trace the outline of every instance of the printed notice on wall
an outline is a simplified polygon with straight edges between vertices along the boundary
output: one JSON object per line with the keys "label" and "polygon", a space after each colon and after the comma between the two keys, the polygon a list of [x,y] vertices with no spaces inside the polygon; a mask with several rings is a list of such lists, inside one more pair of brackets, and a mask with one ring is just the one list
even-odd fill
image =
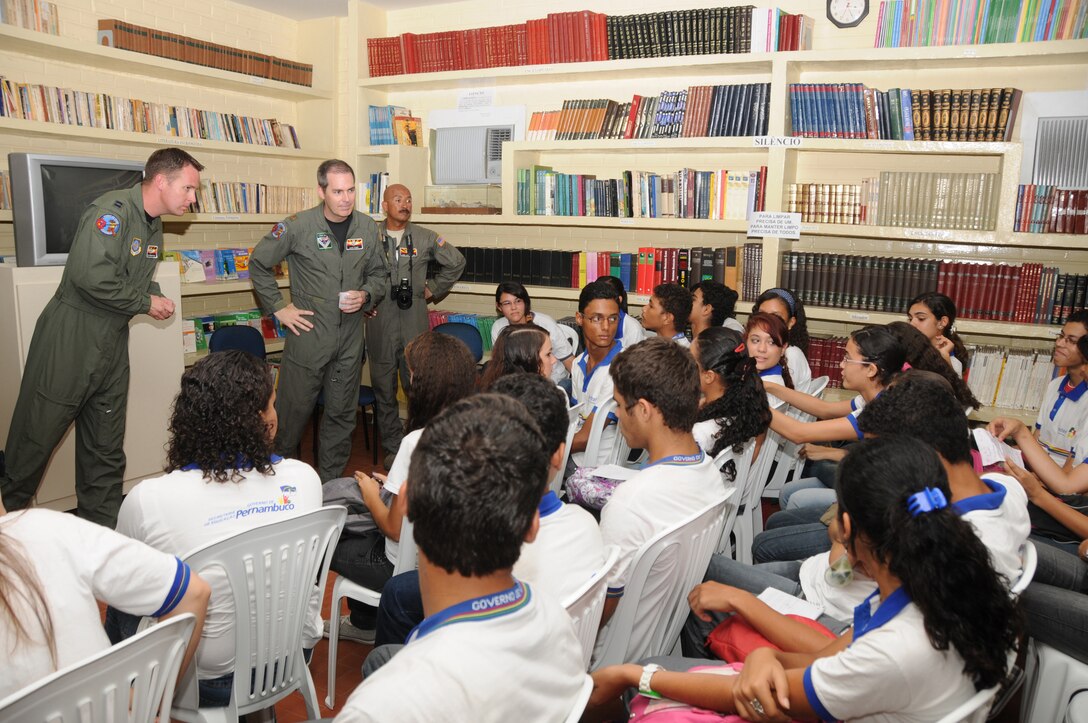
{"label": "printed notice on wall", "polygon": [[459,91],[457,107],[458,111],[467,111],[490,107],[494,105],[494,88],[477,88],[475,89],[467,89]]}
{"label": "printed notice on wall", "polygon": [[750,219],[747,235],[751,237],[774,237],[792,239],[800,239],[801,214],[784,212],[754,212]]}

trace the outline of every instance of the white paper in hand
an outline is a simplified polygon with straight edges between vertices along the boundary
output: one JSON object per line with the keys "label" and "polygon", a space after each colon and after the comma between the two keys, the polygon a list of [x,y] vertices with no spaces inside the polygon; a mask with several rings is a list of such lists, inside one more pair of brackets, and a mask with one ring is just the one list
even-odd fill
{"label": "white paper in hand", "polygon": [[639,470],[629,468],[614,464],[608,464],[597,467],[592,470],[592,475],[606,479],[626,481],[635,475]]}
{"label": "white paper in hand", "polygon": [[820,608],[810,602],[788,594],[776,588],[768,587],[757,598],[777,612],[783,615],[790,614],[809,619],[816,620],[821,614]]}
{"label": "white paper in hand", "polygon": [[981,457],[981,461],[984,467],[1003,462],[1010,457],[1019,467],[1025,467],[1021,451],[999,440],[985,428],[974,428],[972,432]]}

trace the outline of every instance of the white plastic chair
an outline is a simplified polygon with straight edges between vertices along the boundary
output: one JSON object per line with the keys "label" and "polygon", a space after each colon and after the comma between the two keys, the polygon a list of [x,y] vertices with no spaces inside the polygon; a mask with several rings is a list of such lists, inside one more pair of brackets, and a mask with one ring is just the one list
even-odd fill
{"label": "white plastic chair", "polygon": [[[328,678],[326,706],[334,709],[335,691],[336,665],[340,624],[340,612],[343,598],[349,598],[377,608],[380,602],[381,593],[356,583],[340,575],[334,583],[330,609],[328,659]],[[417,568],[417,550],[412,534],[412,524],[405,515],[403,516],[396,563],[393,572],[394,576]]]}
{"label": "white plastic chair", "polygon": [[768,429],[763,443],[755,460],[751,463],[739,504],[739,508],[733,532],[735,539],[734,559],[741,563],[752,564],[752,546],[755,535],[762,531],[762,493],[773,462],[784,441],[782,437],[772,430]]}
{"label": "white plastic chair", "polygon": [[[766,484],[761,496],[765,498],[777,499],[782,486],[787,482],[797,478],[804,465],[804,461],[799,455],[802,445],[783,439],[782,446],[777,456],[777,463],[773,474]],[[804,383],[797,389],[817,398],[821,399],[830,379],[826,376],[822,376]],[[811,422],[815,420],[814,416],[789,405],[783,412],[789,416],[803,422]]]}
{"label": "white plastic chair", "polygon": [[157,719],[167,720],[179,669],[196,620],[194,615],[186,613],[149,628],[118,644],[80,662],[66,667],[0,701],[0,720],[6,721],[54,723],[112,723],[117,720],[132,723],[151,723]]}
{"label": "white plastic chair", "polygon": [[959,723],[967,721],[973,723],[980,723],[986,720],[989,709],[1000,688],[1000,683],[999,685],[979,691],[967,701],[937,721],[937,723]]}
{"label": "white plastic chair", "polygon": [[561,323],[557,323],[556,325],[568,342],[573,353],[577,356],[577,352],[580,339],[578,331],[567,324]]}
{"label": "white plastic chair", "polygon": [[615,400],[610,398],[599,405],[594,413],[584,454],[584,467],[595,467],[607,464],[624,464],[629,456],[630,450],[616,424],[611,425],[615,440],[610,453],[604,454],[601,449],[601,442],[608,424],[608,418],[615,410],[617,406]]}
{"label": "white plastic chair", "polygon": [[[731,540],[740,508],[740,504],[751,470],[757,438],[752,438],[746,443],[743,451],[740,456],[735,462],[735,479],[730,484],[738,491],[730,501],[719,541],[715,550],[715,554],[727,554],[730,558],[734,556]],[[727,449],[721,452],[715,459],[715,464],[720,471],[733,454]]]}
{"label": "white plastic chair", "polygon": [[240,716],[269,707],[296,690],[302,693],[309,718],[319,718],[316,691],[302,652],[303,629],[314,585],[324,590],[332,552],[347,516],[345,507],[332,506],[253,528],[211,543],[185,556],[194,571],[221,568],[229,581],[235,605],[235,667],[231,699],[226,707],[199,708],[198,687],[193,665],[181,683],[181,693],[170,715],[181,721],[236,721]]}
{"label": "white plastic chair", "polygon": [[[640,660],[670,652],[690,611],[687,601],[687,593],[704,578],[710,558],[720,537],[727,503],[736,490],[727,488],[716,501],[656,535],[641,546],[631,562],[625,585],[625,592],[603,634],[600,653],[594,657],[592,668],[597,669],[608,665]],[[667,581],[666,604],[656,609],[648,609],[641,598],[648,579],[652,577],[655,583]],[[644,618],[652,618],[655,623],[646,640],[630,641],[636,621]]]}
{"label": "white plastic chair", "polygon": [[588,671],[601,619],[607,590],[608,577],[618,558],[619,548],[615,546],[608,546],[605,550],[606,560],[593,576],[562,603],[570,616],[583,651],[584,667]]}
{"label": "white plastic chair", "polygon": [[568,411],[568,428],[564,453],[561,463],[556,473],[553,477],[549,485],[549,490],[559,495],[565,476],[565,471],[571,452],[571,447],[574,437],[578,430],[580,415],[585,404],[577,404],[570,407]]}
{"label": "white plastic chair", "polygon": [[1088,689],[1088,664],[1087,664],[1032,638],[1027,649],[1026,676],[1027,683],[1024,689],[1020,719],[1028,723],[1055,723],[1075,720],[1074,711],[1079,715],[1084,701],[1073,702],[1077,695]]}
{"label": "white plastic chair", "polygon": [[1038,560],[1037,551],[1033,543],[1029,540],[1025,540],[1024,544],[1020,547],[1020,553],[1022,564],[1022,568],[1020,576],[1010,590],[1011,595],[1019,595],[1025,590],[1032,580],[1036,570]]}
{"label": "white plastic chair", "polygon": [[586,675],[581,688],[569,715],[565,720],[565,723],[579,723],[593,690],[593,680],[590,675]]}

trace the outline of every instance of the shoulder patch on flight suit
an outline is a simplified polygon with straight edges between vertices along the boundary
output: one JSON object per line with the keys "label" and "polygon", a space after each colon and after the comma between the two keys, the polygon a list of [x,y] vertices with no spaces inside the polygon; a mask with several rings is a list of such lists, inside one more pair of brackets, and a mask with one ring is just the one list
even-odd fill
{"label": "shoulder patch on flight suit", "polygon": [[96,227],[102,234],[110,236],[116,235],[120,225],[120,221],[115,215],[108,213],[103,213],[96,219]]}
{"label": "shoulder patch on flight suit", "polygon": [[158,250],[158,246],[153,244],[149,244],[146,248],[146,258],[153,259],[158,259],[159,255]]}
{"label": "shoulder patch on flight suit", "polygon": [[286,225],[282,222],[277,222],[273,227],[270,233],[272,237],[277,239],[285,233],[286,229]]}
{"label": "shoulder patch on flight suit", "polygon": [[132,256],[136,256],[140,254],[142,246],[142,240],[139,238],[134,238],[131,243],[130,248],[130,253]]}
{"label": "shoulder patch on flight suit", "polygon": [[294,221],[298,218],[297,214],[292,214],[286,219],[289,221]]}
{"label": "shoulder patch on flight suit", "polygon": [[316,234],[316,239],[317,247],[322,250],[329,250],[332,246],[332,242],[328,233],[322,232]]}
{"label": "shoulder patch on flight suit", "polygon": [[439,248],[440,247],[444,246],[446,242],[444,238],[445,237],[439,236],[437,239],[436,244]]}
{"label": "shoulder patch on flight suit", "polygon": [[345,243],[345,250],[362,250],[364,247],[364,238],[348,238]]}

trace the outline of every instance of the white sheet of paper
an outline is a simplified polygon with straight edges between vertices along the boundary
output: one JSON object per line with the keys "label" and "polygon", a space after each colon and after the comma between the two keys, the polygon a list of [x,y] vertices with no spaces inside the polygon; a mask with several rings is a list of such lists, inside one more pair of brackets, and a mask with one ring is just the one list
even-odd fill
{"label": "white sheet of paper", "polygon": [[980,453],[982,464],[987,466],[1001,462],[1010,457],[1018,466],[1025,467],[1021,451],[999,440],[985,428],[974,428],[972,432]]}
{"label": "white sheet of paper", "polygon": [[818,619],[821,613],[820,609],[812,603],[797,597],[792,596],[776,588],[768,587],[757,597],[762,601],[777,612],[784,615],[791,614],[813,620]]}
{"label": "white sheet of paper", "polygon": [[614,464],[609,464],[596,467],[591,474],[607,479],[620,480],[626,481],[635,475],[639,470],[624,467]]}

